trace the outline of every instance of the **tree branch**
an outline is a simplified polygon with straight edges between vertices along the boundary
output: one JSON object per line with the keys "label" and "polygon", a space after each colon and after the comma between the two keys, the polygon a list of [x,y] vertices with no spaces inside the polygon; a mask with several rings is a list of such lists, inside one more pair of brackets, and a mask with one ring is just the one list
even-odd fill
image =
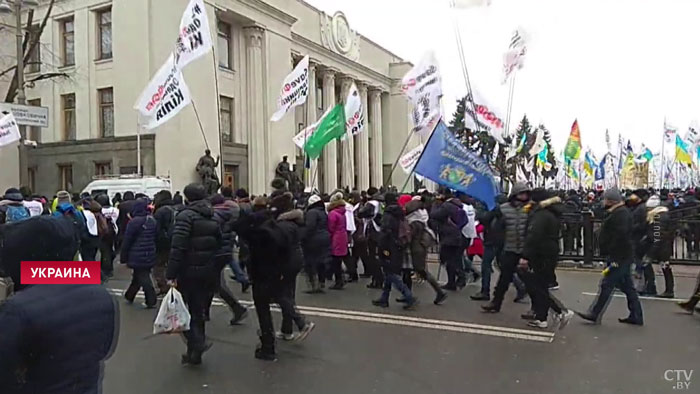
{"label": "tree branch", "polygon": [[54,73],[49,73],[41,74],[35,77],[28,80],[27,82],[29,83],[57,77],[69,78],[69,74],[62,72],[52,72]]}

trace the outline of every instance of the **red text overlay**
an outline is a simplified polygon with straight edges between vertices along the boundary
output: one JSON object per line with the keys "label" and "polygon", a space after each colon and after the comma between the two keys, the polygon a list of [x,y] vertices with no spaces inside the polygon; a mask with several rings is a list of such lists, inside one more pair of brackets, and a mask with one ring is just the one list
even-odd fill
{"label": "red text overlay", "polygon": [[48,284],[101,284],[100,265],[100,261],[43,261],[35,262],[23,261],[21,264],[21,284],[33,285]]}

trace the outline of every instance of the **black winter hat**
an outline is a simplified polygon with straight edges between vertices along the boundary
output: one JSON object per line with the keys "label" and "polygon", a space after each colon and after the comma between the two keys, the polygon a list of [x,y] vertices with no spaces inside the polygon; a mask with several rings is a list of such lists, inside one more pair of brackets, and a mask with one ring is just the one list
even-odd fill
{"label": "black winter hat", "polygon": [[5,191],[4,198],[4,199],[14,201],[23,201],[23,197],[20,191],[16,188],[9,188]]}
{"label": "black winter hat", "polygon": [[531,193],[531,199],[535,202],[540,202],[548,199],[552,197],[553,193],[545,189],[541,188],[535,188]]}
{"label": "black winter hat", "polygon": [[276,196],[271,199],[270,204],[271,209],[277,213],[281,213],[289,211],[293,209],[293,196],[291,192],[286,192]]}
{"label": "black winter hat", "polygon": [[186,198],[189,202],[193,202],[205,199],[207,196],[206,189],[205,191],[204,186],[198,183],[191,183],[184,188],[183,192]]}

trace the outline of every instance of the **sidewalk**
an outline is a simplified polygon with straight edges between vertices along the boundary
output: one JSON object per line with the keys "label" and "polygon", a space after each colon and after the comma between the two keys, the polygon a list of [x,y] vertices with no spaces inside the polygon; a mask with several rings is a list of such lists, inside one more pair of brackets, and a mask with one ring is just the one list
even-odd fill
{"label": "sidewalk", "polygon": [[[594,262],[592,266],[584,266],[582,261],[576,262],[572,260],[562,260],[558,262],[557,269],[571,271],[596,272],[601,272],[604,268],[603,263],[598,262]],[[696,278],[700,272],[700,266],[682,265],[678,264],[676,265],[672,265],[674,276],[685,278]],[[428,254],[427,261],[429,263],[438,264],[438,254]],[[653,265],[657,275],[662,275],[658,265]],[[480,267],[480,259],[477,258],[474,262],[474,266]]]}

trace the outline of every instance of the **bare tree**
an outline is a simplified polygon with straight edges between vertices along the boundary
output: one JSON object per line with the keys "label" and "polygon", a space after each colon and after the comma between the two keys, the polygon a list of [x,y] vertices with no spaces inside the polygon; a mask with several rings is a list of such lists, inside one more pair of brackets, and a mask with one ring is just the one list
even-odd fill
{"label": "bare tree", "polygon": [[[40,43],[40,39],[47,25],[54,6],[55,0],[49,0],[48,8],[41,22],[36,30],[32,30],[33,28],[34,10],[29,10],[28,12],[24,37],[22,46],[23,50],[24,62],[25,67],[30,64],[36,64],[36,62],[29,62],[31,54]],[[0,71],[0,77],[9,73],[14,73],[4,99],[5,102],[13,102],[16,97],[18,89],[18,78],[17,67],[16,65]],[[53,78],[62,77],[68,77],[68,74],[61,72],[46,72],[35,76],[25,81],[26,83],[30,83]]]}

